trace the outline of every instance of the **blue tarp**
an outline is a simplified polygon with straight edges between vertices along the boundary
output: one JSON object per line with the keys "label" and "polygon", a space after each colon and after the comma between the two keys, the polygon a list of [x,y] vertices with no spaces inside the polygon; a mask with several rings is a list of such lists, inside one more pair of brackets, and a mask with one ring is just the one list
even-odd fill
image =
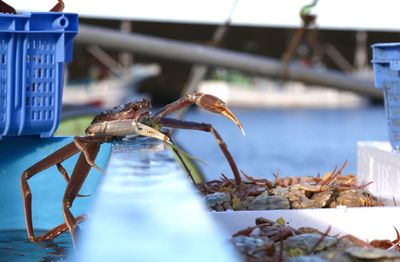
{"label": "blue tarp", "polygon": [[[0,143],[0,230],[15,229],[21,229],[25,228],[25,223],[21,189],[20,188],[20,178],[24,170],[51,153],[72,141],[73,137],[56,137],[50,138],[28,137],[3,137]],[[32,195],[33,222],[36,229],[49,229],[63,222],[62,207],[62,199],[66,185],[65,179],[61,176],[56,167],[52,167],[31,178],[28,182],[31,187]],[[96,170],[92,170],[85,183],[80,194],[95,194],[95,187],[103,175]],[[89,206],[94,197],[89,195],[89,197],[77,198],[72,209],[75,216],[83,213],[87,213]],[[100,152],[96,160],[97,165],[104,168],[108,160],[111,146],[110,144],[102,144]],[[70,176],[76,162],[78,154],[62,163]]]}

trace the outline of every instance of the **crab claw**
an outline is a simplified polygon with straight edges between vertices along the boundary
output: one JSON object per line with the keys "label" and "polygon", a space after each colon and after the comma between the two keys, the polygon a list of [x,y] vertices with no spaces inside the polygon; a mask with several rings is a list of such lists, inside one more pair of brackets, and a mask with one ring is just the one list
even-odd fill
{"label": "crab claw", "polygon": [[195,95],[197,96],[195,100],[196,105],[206,110],[214,113],[218,113],[223,115],[235,123],[240,129],[243,135],[245,135],[245,134],[242,123],[238,120],[236,116],[229,110],[224,102],[218,98],[212,95],[199,93]]}
{"label": "crab claw", "polygon": [[153,128],[152,128],[134,120],[118,120],[114,121],[108,121],[97,123],[91,124],[86,130],[86,134],[89,136],[115,136],[119,137],[132,136],[136,136],[138,135],[150,137],[158,139],[170,144],[171,142],[168,136]]}
{"label": "crab claw", "polygon": [[163,141],[169,144],[171,144],[171,142],[168,136],[155,129],[138,122],[134,121],[132,124],[132,126],[134,129],[135,134],[143,136],[155,138]]}

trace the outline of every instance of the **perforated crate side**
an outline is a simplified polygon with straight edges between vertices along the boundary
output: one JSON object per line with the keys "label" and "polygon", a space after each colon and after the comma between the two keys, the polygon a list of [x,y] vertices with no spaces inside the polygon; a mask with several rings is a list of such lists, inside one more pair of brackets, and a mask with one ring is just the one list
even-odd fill
{"label": "perforated crate side", "polygon": [[6,120],[10,118],[9,112],[11,106],[9,101],[11,97],[10,91],[10,87],[12,82],[12,71],[9,67],[9,65],[14,59],[14,47],[13,49],[14,36],[11,34],[4,33],[0,35],[0,138],[6,134],[8,127],[9,121]]}
{"label": "perforated crate side", "polygon": [[[3,80],[0,70],[0,92],[3,83],[5,83],[5,93],[0,93],[0,114],[3,109],[5,116],[5,122],[1,122],[1,114],[0,118],[0,135],[22,135],[39,135],[43,137],[51,136],[58,126],[62,100],[62,93],[64,73],[64,63],[72,61],[72,41],[78,30],[78,18],[77,14],[55,13],[25,13],[17,15],[0,15],[0,42],[7,34],[12,41],[4,42],[0,47],[7,51],[0,49],[0,64],[3,52],[13,51],[12,55],[6,55],[5,59],[10,58],[2,67],[1,63],[0,68],[5,68],[7,73]],[[1,108],[2,97],[5,97],[5,107]]]}
{"label": "perforated crate side", "polygon": [[385,109],[388,122],[389,132],[389,139],[393,148],[399,151],[400,147],[400,43],[384,43],[382,44],[376,44],[372,46],[373,50],[373,60],[372,60],[374,71],[375,86],[378,88],[383,88],[384,94]]}
{"label": "perforated crate side", "polygon": [[58,118],[61,104],[61,95],[63,84],[64,65],[57,56],[57,48],[63,48],[63,42],[58,38],[62,38],[62,35],[32,34],[27,36],[23,44],[24,56],[22,67],[23,76],[21,85],[25,87],[23,96],[25,99],[23,107],[24,113],[24,122],[19,131],[19,134],[41,134],[41,136],[49,136],[54,132],[57,127],[59,120]]}

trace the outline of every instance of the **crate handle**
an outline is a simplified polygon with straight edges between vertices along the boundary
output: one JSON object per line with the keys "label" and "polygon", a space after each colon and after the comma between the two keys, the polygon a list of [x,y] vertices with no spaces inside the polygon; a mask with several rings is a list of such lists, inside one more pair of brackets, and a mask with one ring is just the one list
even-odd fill
{"label": "crate handle", "polygon": [[64,16],[61,16],[55,20],[54,20],[53,24],[53,28],[56,29],[64,29],[68,27],[69,23],[69,21],[67,17],[63,15]]}

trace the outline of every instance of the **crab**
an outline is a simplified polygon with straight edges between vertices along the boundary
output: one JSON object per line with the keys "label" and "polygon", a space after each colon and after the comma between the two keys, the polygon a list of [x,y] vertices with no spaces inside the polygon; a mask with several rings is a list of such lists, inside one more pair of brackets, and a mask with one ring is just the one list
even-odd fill
{"label": "crab", "polygon": [[[17,14],[16,10],[13,7],[9,5],[5,2],[0,0],[0,13]],[[58,3],[49,11],[52,12],[62,12],[65,6],[63,0],[58,0]]]}
{"label": "crab", "polygon": [[329,234],[331,229],[330,225],[324,232],[312,227],[292,228],[282,217],[274,221],[261,217],[256,219],[255,225],[239,231],[232,235],[232,241],[234,245],[244,257],[246,261],[252,261],[256,262],[265,261],[340,261],[400,261],[400,256],[398,250],[398,246],[400,235],[395,227],[397,237],[394,241],[386,240],[374,240],[370,243],[351,235],[338,236]]}
{"label": "crab", "polygon": [[[241,183],[240,175],[236,164],[223,139],[213,127],[209,124],[184,121],[165,117],[190,105],[196,105],[205,110],[223,115],[234,122],[243,132],[243,126],[236,117],[227,107],[223,101],[212,95],[200,93],[193,93],[185,96],[162,108],[153,115],[150,113],[151,103],[149,99],[144,99],[127,103],[97,115],[86,130],[86,136],[76,136],[73,141],[49,155],[24,171],[21,177],[21,186],[25,215],[27,233],[30,241],[37,242],[51,240],[69,229],[74,245],[75,245],[79,228],[78,224],[86,218],[84,216],[74,217],[70,209],[92,167],[101,170],[96,164],[95,160],[102,143],[108,143],[129,136],[144,136],[158,139],[173,146],[173,141],[167,128],[178,128],[208,132],[214,136],[220,148],[231,168],[237,184]],[[28,181],[33,176],[56,164],[59,171],[68,183],[63,198],[63,205],[64,223],[41,235],[35,236],[33,227],[31,202],[32,196]],[[80,152],[80,156],[70,177],[62,165],[63,161]],[[179,156],[179,151],[175,149],[175,153]]]}
{"label": "crab", "polygon": [[[339,205],[345,205],[349,207],[372,206],[380,206],[384,204],[379,201],[367,191],[363,189],[373,182],[360,185],[356,185],[355,177],[350,175],[342,176],[342,173],[347,163],[347,160],[338,171],[335,169],[330,173],[321,178],[319,177],[310,179],[295,179],[292,181],[286,179],[280,180],[279,179],[274,183],[279,186],[272,189],[272,194],[275,195],[284,197],[288,199],[292,208],[296,209],[307,208],[337,207]],[[288,187],[280,186],[282,184]]]}

